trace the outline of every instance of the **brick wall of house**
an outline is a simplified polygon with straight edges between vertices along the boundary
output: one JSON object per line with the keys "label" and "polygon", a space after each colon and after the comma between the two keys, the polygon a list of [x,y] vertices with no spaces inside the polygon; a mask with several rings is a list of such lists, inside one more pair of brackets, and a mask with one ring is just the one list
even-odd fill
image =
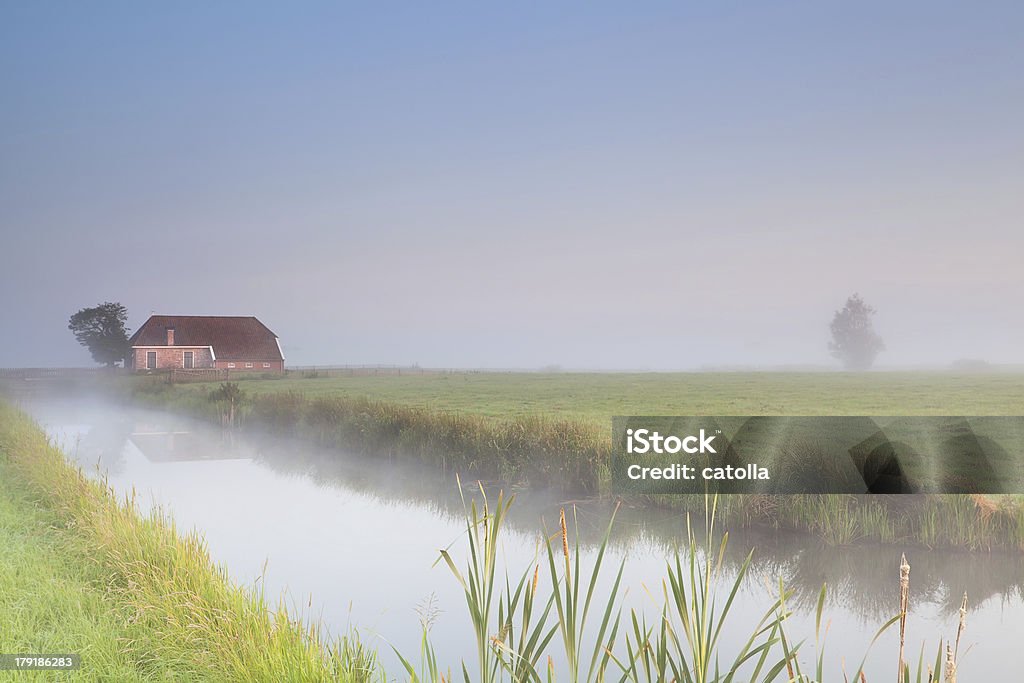
{"label": "brick wall of house", "polygon": [[183,355],[186,350],[194,353],[194,368],[212,368],[216,367],[209,347],[193,347],[175,346],[173,347],[162,347],[140,348],[133,349],[134,355],[133,367],[137,370],[144,370],[148,369],[147,360],[147,352],[156,352],[157,369],[183,368]]}
{"label": "brick wall of house", "polygon": [[[284,365],[283,361],[264,361],[224,360],[218,359],[215,364],[215,368],[232,370],[262,372],[283,372]],[[252,367],[247,367],[250,363]]]}

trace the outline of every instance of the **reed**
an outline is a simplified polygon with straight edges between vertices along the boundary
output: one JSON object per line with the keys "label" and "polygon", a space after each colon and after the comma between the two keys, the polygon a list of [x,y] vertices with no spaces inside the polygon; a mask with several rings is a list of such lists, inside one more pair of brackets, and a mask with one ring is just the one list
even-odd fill
{"label": "reed", "polygon": [[788,649],[781,626],[789,614],[784,608],[785,590],[760,619],[753,627],[747,640],[722,667],[723,650],[720,638],[737,594],[745,580],[753,554],[752,549],[730,583],[725,582],[722,574],[723,560],[728,542],[728,532],[718,540],[715,530],[718,497],[706,502],[703,547],[699,546],[697,538],[688,517],[687,524],[688,546],[686,556],[677,551],[667,565],[667,581],[662,584],[665,607],[662,611],[658,635],[652,639],[650,631],[644,631],[636,614],[631,615],[633,642],[627,649],[630,654],[628,665],[624,667],[628,681],[676,680],[680,683],[731,683],[749,661],[754,667],[748,679],[769,682],[790,669],[798,648]]}
{"label": "reed", "polygon": [[[787,615],[779,612],[780,600],[769,607],[748,641],[737,650],[724,672],[719,663],[723,654],[721,634],[747,570],[750,558],[723,592],[721,585],[726,536],[715,546],[713,512],[708,520],[707,545],[701,549],[691,527],[687,552],[677,552],[667,566],[663,612],[657,628],[647,627],[644,614],[630,610],[631,631],[620,648],[617,639],[621,622],[620,589],[625,560],[620,561],[607,589],[598,591],[614,519],[614,513],[592,563],[583,565],[575,516],[561,510],[557,530],[543,541],[551,590],[546,598],[539,598],[540,566],[529,567],[514,585],[505,574],[503,590],[495,571],[495,554],[511,500],[500,494],[493,508],[481,488],[481,501],[467,504],[467,561],[462,570],[447,548],[439,556],[462,587],[477,646],[476,677],[470,677],[467,661],[461,664],[465,680],[495,681],[503,680],[536,682],[555,680],[555,663],[548,648],[557,633],[566,678],[573,683],[607,681],[661,681],[673,678],[681,683],[730,683],[748,661],[764,682],[776,680],[795,651],[785,655],[774,651],[779,642],[780,625]],[[405,671],[416,679],[415,667],[403,656]],[[497,620],[493,620],[491,606],[496,599],[499,605]],[[546,677],[542,677],[541,661],[548,654]]]}
{"label": "reed", "polygon": [[899,645],[898,674],[902,674],[904,670],[904,657],[907,611],[908,611],[910,566],[908,562],[905,553],[901,557],[899,586],[900,590],[899,632],[900,638]]}
{"label": "reed", "polygon": [[495,600],[498,542],[505,516],[511,503],[505,500],[503,494],[499,494],[497,503],[492,512],[484,495],[482,509],[478,508],[475,499],[470,505],[466,530],[469,554],[465,572],[460,571],[447,550],[441,550],[440,555],[464,590],[466,603],[471,619],[477,647],[478,681],[488,683],[498,680],[501,662],[497,655],[507,635],[502,628],[497,635],[491,635],[493,609]]}
{"label": "reed", "polygon": [[422,635],[420,643],[419,658],[420,664],[418,668],[400,652],[396,648],[392,648],[409,678],[410,683],[438,682],[445,683],[452,681],[451,670],[443,671],[438,661],[437,655],[429,638],[429,625],[425,622],[422,626]]}
{"label": "reed", "polygon": [[[934,662],[925,663],[923,643],[917,660],[916,674],[905,660],[906,629],[910,590],[910,565],[903,553],[899,569],[899,612],[879,628],[872,639],[858,669],[850,676],[843,672],[843,682],[870,683],[865,671],[870,650],[886,631],[899,623],[898,683],[949,683],[956,683],[956,677],[960,639],[966,627],[967,597],[965,592],[959,613],[959,622],[954,644],[939,639]],[[824,664],[825,650],[823,640],[819,637],[825,599],[825,587],[823,586],[817,603],[815,621],[815,640],[818,656],[814,675],[802,672],[799,658],[793,656],[789,665],[789,683],[825,683],[827,679]],[[788,643],[784,625],[780,625],[780,637],[785,651]],[[780,594],[784,595],[785,591],[780,581]]]}
{"label": "reed", "polygon": [[[716,532],[717,498],[707,499],[701,535],[688,522],[687,545],[668,560],[656,620],[649,621],[646,611],[631,609],[622,641],[616,639],[622,619],[619,596],[623,566],[621,562],[607,591],[596,591],[610,536],[607,532],[589,566],[581,562],[574,516],[560,512],[557,529],[544,540],[551,588],[546,600],[538,594],[538,567],[532,566],[522,573],[518,583],[497,580],[489,550],[499,544],[501,529],[512,500],[499,496],[499,505],[492,510],[481,488],[482,508],[474,502],[467,506],[468,558],[466,572],[459,570],[448,548],[440,556],[466,591],[466,602],[477,639],[479,678],[469,676],[466,662],[461,663],[465,681],[555,681],[556,666],[547,647],[556,631],[562,638],[558,653],[568,681],[617,681],[633,683],[674,680],[678,683],[733,683],[737,681],[823,683],[833,679],[869,683],[866,668],[872,646],[899,623],[898,681],[902,683],[955,683],[959,642],[966,625],[967,602],[964,596],[956,638],[952,643],[939,642],[934,663],[925,663],[923,645],[913,671],[905,655],[910,589],[910,565],[904,554],[900,560],[898,613],[877,629],[857,669],[850,676],[840,665],[828,664],[823,627],[827,589],[823,584],[816,599],[814,643],[817,654],[811,670],[804,670],[802,652],[804,640],[795,641],[787,631],[792,593],[780,580],[777,597],[758,622],[749,624],[747,641],[726,646],[721,639],[738,592],[745,581],[753,549],[731,579],[722,574],[728,535]],[[497,590],[500,607],[497,621],[489,619],[487,606]],[[542,605],[539,618],[531,620],[534,609]],[[546,671],[541,665],[547,654]]]}
{"label": "reed", "polygon": [[954,655],[955,657],[959,655],[959,646],[961,637],[966,627],[966,620],[968,605],[968,596],[965,591],[959,611],[959,621],[957,633],[955,640]]}
{"label": "reed", "polygon": [[[621,619],[621,610],[618,606],[619,592],[625,560],[620,562],[611,587],[599,599],[595,592],[605,557],[615,516],[614,512],[604,536],[598,547],[596,557],[590,569],[588,579],[581,568],[581,558],[577,520],[573,509],[573,539],[570,546],[570,536],[564,509],[560,511],[559,535],[561,543],[558,547],[547,536],[546,547],[549,573],[563,651],[567,664],[569,681],[575,683],[605,680]],[[596,632],[588,634],[586,630],[593,609],[601,617]],[[585,585],[587,590],[581,601],[580,588]],[[561,579],[556,568],[564,562]],[[588,635],[593,643],[583,644]],[[561,554],[561,563],[555,558]]]}

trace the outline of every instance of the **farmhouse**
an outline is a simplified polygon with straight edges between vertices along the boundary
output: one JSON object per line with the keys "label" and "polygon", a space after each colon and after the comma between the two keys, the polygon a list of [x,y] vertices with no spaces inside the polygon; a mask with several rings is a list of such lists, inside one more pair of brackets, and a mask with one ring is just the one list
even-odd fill
{"label": "farmhouse", "polygon": [[284,359],[277,336],[254,316],[180,316],[152,315],[129,339],[131,350],[127,363],[128,367],[137,371],[168,369],[191,369],[210,368],[267,372],[284,372]]}

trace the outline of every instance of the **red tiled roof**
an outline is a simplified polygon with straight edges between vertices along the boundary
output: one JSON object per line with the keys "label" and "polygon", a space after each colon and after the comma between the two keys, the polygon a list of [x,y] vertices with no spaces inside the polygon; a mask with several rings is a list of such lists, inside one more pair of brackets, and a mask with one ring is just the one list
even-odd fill
{"label": "red tiled roof", "polygon": [[177,316],[153,315],[134,333],[129,341],[132,346],[165,346],[167,342],[167,328],[174,328],[174,346],[212,346],[217,360],[245,360],[262,361],[283,360],[276,335],[254,316]]}

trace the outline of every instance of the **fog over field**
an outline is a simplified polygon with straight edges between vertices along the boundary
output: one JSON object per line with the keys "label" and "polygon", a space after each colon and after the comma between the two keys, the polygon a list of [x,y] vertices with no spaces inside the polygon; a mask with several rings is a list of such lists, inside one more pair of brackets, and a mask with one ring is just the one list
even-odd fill
{"label": "fog over field", "polygon": [[65,328],[70,313],[105,300],[125,303],[133,331],[150,313],[256,315],[279,335],[289,364],[390,363],[448,367],[693,368],[710,365],[840,365],[828,355],[828,321],[854,291],[877,309],[875,328],[888,345],[877,366],[946,365],[959,358],[1024,363],[1024,88],[1024,4],[1005,2],[985,6],[861,3],[842,8],[806,3],[742,7],[665,5],[570,8],[466,5],[441,15],[433,5],[261,7],[5,3],[0,16],[0,305],[4,333],[0,366],[90,365],[90,357]]}

